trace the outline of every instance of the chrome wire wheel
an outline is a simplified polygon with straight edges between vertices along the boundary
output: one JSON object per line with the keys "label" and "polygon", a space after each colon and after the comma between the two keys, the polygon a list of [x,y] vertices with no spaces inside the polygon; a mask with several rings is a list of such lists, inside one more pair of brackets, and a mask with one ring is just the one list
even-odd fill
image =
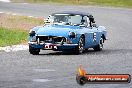
{"label": "chrome wire wheel", "polygon": [[79,53],[83,53],[84,49],[84,39],[85,38],[81,37],[78,44],[78,49]]}
{"label": "chrome wire wheel", "polygon": [[103,48],[103,38],[101,38],[100,41],[99,46],[101,51]]}

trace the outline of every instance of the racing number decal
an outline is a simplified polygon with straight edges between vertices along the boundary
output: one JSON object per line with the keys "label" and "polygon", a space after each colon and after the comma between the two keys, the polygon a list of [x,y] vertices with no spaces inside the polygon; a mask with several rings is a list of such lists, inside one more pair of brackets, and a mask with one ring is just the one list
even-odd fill
{"label": "racing number decal", "polygon": [[94,31],[93,36],[93,41],[96,41],[96,33]]}

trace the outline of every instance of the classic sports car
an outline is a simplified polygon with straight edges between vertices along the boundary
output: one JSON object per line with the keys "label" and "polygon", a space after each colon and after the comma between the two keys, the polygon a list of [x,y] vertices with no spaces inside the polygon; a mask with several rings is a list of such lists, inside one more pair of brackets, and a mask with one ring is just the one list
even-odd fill
{"label": "classic sports car", "polygon": [[30,54],[36,55],[39,54],[40,50],[46,50],[63,51],[73,51],[74,54],[79,54],[83,53],[84,50],[89,50],[87,49],[92,48],[96,51],[101,51],[103,48],[103,44],[106,39],[106,28],[103,26],[97,26],[92,15],[88,13],[76,12],[58,12],[60,13],[55,13],[51,14],[45,22],[45,25],[43,26],[38,26],[31,29],[29,33],[29,43],[28,41],[29,46],[29,50]]}

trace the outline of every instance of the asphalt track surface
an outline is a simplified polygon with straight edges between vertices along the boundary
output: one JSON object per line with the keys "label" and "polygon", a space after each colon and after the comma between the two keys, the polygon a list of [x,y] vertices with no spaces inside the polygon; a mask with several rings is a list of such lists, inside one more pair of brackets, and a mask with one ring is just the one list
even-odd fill
{"label": "asphalt track surface", "polygon": [[6,3],[0,2],[0,11],[2,12],[15,13],[23,15],[41,17],[45,17],[49,14],[53,12],[65,11],[82,11],[89,12],[93,14],[98,25],[103,25],[107,28],[108,34],[108,40],[105,42],[103,51],[99,52],[95,52],[92,50],[88,51],[83,54],[79,55],[75,55],[59,52],[47,51],[43,51],[39,54],[41,55],[34,56],[29,54],[27,50],[20,51],[14,52],[0,52],[0,88],[132,88],[132,84],[87,84],[83,86],[81,86],[77,84],[75,79],[76,71],[78,66],[81,65],[85,68],[88,73],[106,74],[112,74],[110,73],[117,74],[128,74],[132,75],[132,9],[114,8],[101,7],[93,6],[84,6],[60,5],[40,4],[42,5],[30,4]]}

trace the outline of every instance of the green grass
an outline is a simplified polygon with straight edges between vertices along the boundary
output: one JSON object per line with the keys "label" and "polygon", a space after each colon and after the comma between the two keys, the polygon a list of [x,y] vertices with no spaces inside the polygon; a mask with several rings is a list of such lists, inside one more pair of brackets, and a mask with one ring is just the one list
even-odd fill
{"label": "green grass", "polygon": [[132,0],[14,0],[12,1],[19,2],[23,2],[21,1],[25,2],[38,3],[42,2],[46,3],[44,2],[48,3],[46,2],[51,3],[58,3],[69,4],[73,4],[88,5],[94,5],[109,6],[124,7],[130,7],[131,9],[132,5]]}
{"label": "green grass", "polygon": [[23,30],[17,30],[19,29],[13,30],[15,29],[11,30],[6,28],[0,27],[0,46],[4,47],[2,46],[13,45],[18,44],[23,42],[27,40],[28,32]]}
{"label": "green grass", "polygon": [[27,39],[29,30],[35,26],[41,25],[45,24],[43,22],[43,18],[38,18],[23,16],[12,15],[6,14],[2,13],[4,14],[0,14],[0,47],[3,46],[13,45],[18,44],[27,44]]}

